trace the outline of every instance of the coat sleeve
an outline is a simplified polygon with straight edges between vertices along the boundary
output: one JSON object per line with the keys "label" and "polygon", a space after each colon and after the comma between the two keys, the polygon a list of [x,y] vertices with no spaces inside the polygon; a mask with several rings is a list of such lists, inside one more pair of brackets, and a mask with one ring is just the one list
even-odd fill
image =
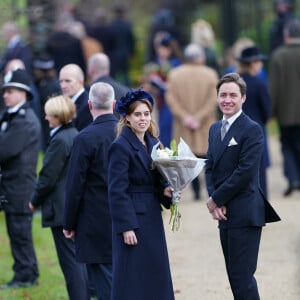
{"label": "coat sleeve", "polygon": [[[209,196],[211,196],[213,193],[215,189],[214,188],[214,184],[213,186],[211,175],[212,177],[212,171],[213,159],[211,153],[210,146],[208,147],[207,158],[205,168],[205,176],[207,191]],[[212,128],[211,126],[209,133],[209,145],[211,145],[211,136]]]}
{"label": "coat sleeve", "polygon": [[79,134],[75,139],[72,147],[68,171],[67,175],[66,190],[66,194],[63,225],[65,230],[76,230],[81,202],[83,198],[85,189],[85,184],[87,179],[87,175],[89,167],[89,162],[91,154],[92,148],[90,143],[86,142],[83,136],[83,134]]}
{"label": "coat sleeve", "polygon": [[132,163],[131,158],[130,160],[131,155],[127,149],[119,143],[113,143],[109,150],[108,167],[108,183],[109,201],[114,233],[119,234],[129,230],[133,230],[139,228],[138,222],[133,204],[128,193],[129,182],[129,178],[128,174],[130,165]]}
{"label": "coat sleeve", "polygon": [[37,185],[31,201],[34,206],[40,206],[44,201],[46,196],[55,188],[56,184],[62,173],[68,161],[69,155],[69,147],[63,139],[59,138],[54,138],[49,145],[44,157],[43,164],[41,171],[40,171]]}
{"label": "coat sleeve", "polygon": [[29,132],[31,124],[22,120],[23,116],[16,116],[13,121],[9,125],[9,130],[0,133],[0,164],[18,155],[23,151],[24,147],[27,143],[28,135],[23,132]]}

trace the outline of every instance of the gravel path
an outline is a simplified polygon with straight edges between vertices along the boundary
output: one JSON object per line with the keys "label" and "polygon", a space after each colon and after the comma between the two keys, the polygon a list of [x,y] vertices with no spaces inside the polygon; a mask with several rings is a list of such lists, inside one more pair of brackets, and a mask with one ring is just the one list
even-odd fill
{"label": "gravel path", "polygon": [[[197,201],[192,200],[190,186],[184,191],[180,208],[182,215],[181,227],[178,232],[173,233],[168,224],[169,212],[165,213],[164,217],[169,251],[170,261],[176,300],[226,300],[233,299],[227,278],[221,249],[218,234],[217,224],[208,213],[205,204],[205,200]],[[286,186],[286,182],[282,174],[280,148],[276,138],[270,138],[270,144],[272,164],[268,171],[268,176],[270,195],[270,201],[281,217],[283,221],[267,225],[263,230],[260,252],[256,277],[259,287],[262,300],[300,300],[300,264],[298,258],[300,258],[300,192],[296,192],[287,198],[283,198],[281,195]],[[202,198],[206,198],[204,191]]]}

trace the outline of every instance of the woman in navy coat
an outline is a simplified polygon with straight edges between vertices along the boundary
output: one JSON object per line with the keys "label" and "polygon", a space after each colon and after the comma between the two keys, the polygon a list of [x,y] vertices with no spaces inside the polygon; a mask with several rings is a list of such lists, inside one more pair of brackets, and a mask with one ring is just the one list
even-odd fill
{"label": "woman in navy coat", "polygon": [[243,105],[243,111],[253,120],[260,124],[264,135],[264,150],[260,166],[260,185],[266,197],[268,196],[266,168],[270,166],[270,158],[268,146],[268,140],[266,126],[271,116],[271,101],[266,82],[261,79],[258,75],[263,66],[263,62],[266,58],[255,45],[250,47],[246,48],[241,52],[241,56],[238,58],[239,62],[239,71],[240,75],[244,80],[247,86],[246,99],[245,103]]}
{"label": "woman in navy coat", "polygon": [[70,300],[82,300],[89,299],[87,283],[87,275],[85,265],[77,263],[75,259],[75,245],[73,240],[65,238],[63,234],[63,220],[65,197],[66,178],[70,153],[74,138],[78,132],[72,124],[72,120],[76,114],[76,107],[68,97],[62,96],[58,96],[49,99],[45,105],[46,120],[48,120],[51,129],[49,142],[43,160],[43,166],[40,172],[37,185],[31,201],[29,205],[32,211],[41,205],[42,219],[42,223],[43,227],[50,227],[53,237],[61,269],[62,269],[66,282],[67,289]]}
{"label": "woman in navy coat", "polygon": [[116,103],[116,110],[120,115],[117,138],[111,146],[109,152],[109,166],[108,170],[109,198],[113,230],[112,244],[113,248],[112,300],[131,300],[135,299],[152,300],[173,300],[174,296],[164,229],[161,213],[161,203],[168,209],[171,203],[172,189],[162,179],[159,173],[152,168],[151,152],[152,148],[158,141],[155,135],[155,125],[152,119],[151,114],[154,100],[150,94],[141,90],[132,90],[123,97]]}

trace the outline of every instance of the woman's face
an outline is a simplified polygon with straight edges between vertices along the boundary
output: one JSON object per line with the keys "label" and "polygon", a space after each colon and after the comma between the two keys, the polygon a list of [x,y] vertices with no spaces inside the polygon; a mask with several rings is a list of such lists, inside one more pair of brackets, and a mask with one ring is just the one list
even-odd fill
{"label": "woman's face", "polygon": [[55,128],[59,126],[60,124],[61,126],[59,119],[56,117],[51,115],[47,115],[46,113],[45,118],[48,121],[50,129],[51,128]]}
{"label": "woman's face", "polygon": [[171,49],[170,47],[167,47],[159,45],[159,46],[156,47],[156,51],[157,55],[160,59],[168,59],[171,55],[172,50]]}
{"label": "woman's face", "polygon": [[144,134],[148,129],[150,125],[151,119],[151,113],[148,107],[145,103],[140,103],[131,114],[126,116],[127,121],[129,121],[131,129],[137,134]]}

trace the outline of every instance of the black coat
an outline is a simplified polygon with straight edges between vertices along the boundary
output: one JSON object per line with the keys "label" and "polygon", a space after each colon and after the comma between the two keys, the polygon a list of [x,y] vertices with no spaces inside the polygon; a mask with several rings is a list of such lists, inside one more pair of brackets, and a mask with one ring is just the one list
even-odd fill
{"label": "black coat", "polygon": [[0,119],[0,163],[2,170],[2,177],[0,194],[3,193],[8,201],[5,205],[5,211],[12,213],[31,213],[28,205],[35,187],[36,181],[36,168],[38,155],[40,147],[40,141],[41,129],[39,120],[28,103],[25,103],[16,113],[10,114],[5,113]]}
{"label": "black coat", "polygon": [[58,78],[43,78],[35,82],[39,96],[40,100],[40,110],[41,108],[40,116],[40,120],[42,128],[42,139],[43,137],[42,144],[42,149],[44,150],[46,146],[49,136],[50,131],[48,122],[49,121],[45,120],[45,115],[44,106],[48,99],[50,98],[61,94],[61,89]]}
{"label": "black coat", "polygon": [[107,172],[107,155],[108,149],[115,136],[115,131],[117,120],[114,115],[108,114],[96,118],[93,123],[79,133],[75,139],[74,144],[72,149],[66,189],[66,201],[64,223],[64,228],[68,230],[75,230],[75,236],[76,256],[78,261],[86,263],[112,263],[111,243],[111,220],[108,203]]}
{"label": "black coat", "polygon": [[86,90],[76,99],[75,106],[76,104],[77,115],[74,121],[74,124],[76,128],[80,131],[84,128],[88,126],[93,121],[92,116],[89,110],[88,104],[88,100],[89,96],[87,91]]}
{"label": "black coat", "polygon": [[113,87],[115,94],[115,98],[118,102],[122,96],[124,96],[128,91],[129,93],[129,88],[113,79],[112,77],[108,76],[104,76],[97,78],[93,83],[99,82],[103,82],[109,84]]}
{"label": "black coat", "polygon": [[59,31],[54,31],[50,36],[48,41],[47,48],[48,53],[52,56],[55,62],[55,68],[58,74],[60,72],[61,68],[68,64],[78,64],[85,74],[86,66],[83,52],[80,40],[79,40],[67,32]]}
{"label": "black coat", "polygon": [[71,124],[60,127],[50,139],[49,144],[46,150],[43,161],[43,166],[39,174],[39,177],[37,185],[31,201],[35,207],[42,206],[42,225],[45,227],[53,227],[62,226],[63,222],[63,213],[65,201],[65,189],[67,172],[70,153],[74,138],[78,132]]}

